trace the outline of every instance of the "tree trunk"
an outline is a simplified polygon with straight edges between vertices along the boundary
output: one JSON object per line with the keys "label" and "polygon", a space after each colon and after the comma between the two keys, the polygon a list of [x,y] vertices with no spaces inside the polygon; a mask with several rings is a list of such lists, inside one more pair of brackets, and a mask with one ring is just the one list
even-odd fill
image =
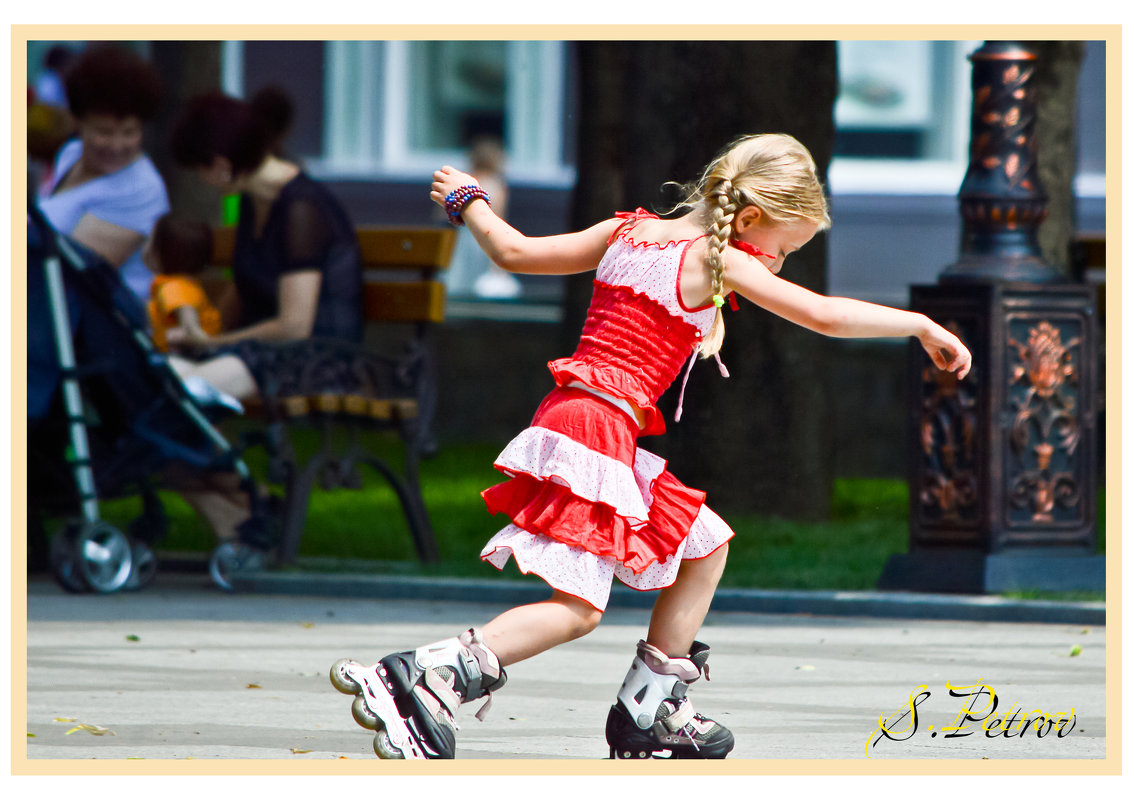
{"label": "tree trunk", "polygon": [[1049,196],[1047,216],[1037,232],[1044,259],[1070,277],[1069,247],[1076,230],[1073,181],[1078,164],[1075,134],[1078,82],[1085,46],[1079,41],[1025,42],[1037,55],[1035,82],[1037,111],[1035,133],[1039,177]]}
{"label": "tree trunk", "polygon": [[219,89],[221,85],[221,44],[215,41],[154,41],[151,50],[151,60],[161,74],[166,88],[166,98],[162,111],[152,128],[154,143],[148,151],[165,180],[172,208],[176,213],[200,219],[215,225],[221,222],[221,197],[218,191],[207,186],[186,171],[173,164],[169,154],[169,138],[173,124],[188,99],[198,93]]}
{"label": "tree trunk", "polygon": [[[690,182],[716,153],[740,134],[783,131],[799,138],[811,151],[824,177],[834,144],[833,106],[838,85],[834,42],[588,42],[579,44],[580,85],[579,180],[574,207],[574,227],[584,227],[621,210],[639,206],[664,212],[678,197],[661,187],[667,180]],[[642,443],[670,459],[675,473],[684,481],[709,493],[709,502],[722,510],[762,512],[797,518],[822,518],[829,512],[832,481],[830,450],[832,441],[826,384],[827,341],[742,300],[739,313],[726,311],[726,340],[721,355],[733,377],[723,380],[712,361],[697,364],[690,378],[681,422],[672,423],[676,389],[661,402],[671,431],[665,439]],[[826,239],[822,234],[787,262],[783,276],[820,293],[826,287]],[[576,340],[590,294],[590,274],[571,282],[567,320],[569,336]]]}

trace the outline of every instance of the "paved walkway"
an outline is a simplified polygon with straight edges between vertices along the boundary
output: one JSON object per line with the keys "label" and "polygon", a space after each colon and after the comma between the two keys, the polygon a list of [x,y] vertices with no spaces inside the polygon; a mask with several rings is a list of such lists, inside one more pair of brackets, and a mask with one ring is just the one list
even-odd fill
{"label": "paved walkway", "polygon": [[[27,596],[26,770],[36,771],[36,760],[113,759],[374,760],[369,734],[350,718],[350,698],[334,691],[327,678],[328,667],[343,655],[370,662],[390,652],[441,639],[504,610],[505,604],[447,600],[404,601],[289,595],[219,593],[202,575],[163,575],[143,593],[68,596],[47,580],[30,581]],[[732,760],[844,759],[858,761],[925,759],[995,759],[1094,760],[1106,757],[1105,627],[1080,623],[1023,623],[721,612],[711,612],[700,637],[713,646],[710,682],[700,682],[691,690],[697,706],[732,729],[738,739]],[[608,756],[603,734],[606,713],[647,625],[647,609],[614,608],[592,634],[515,666],[484,723],[461,711],[458,758],[492,760],[604,760]],[[993,687],[997,697],[996,717],[1074,711],[1075,722],[1063,732],[989,737],[971,721],[963,737],[936,736],[958,720],[967,698],[951,697],[948,685]],[[879,717],[905,709],[922,684],[916,732],[895,721],[893,739],[876,740]],[[20,676],[16,676],[13,716],[19,728]],[[985,695],[972,709],[988,706]]]}

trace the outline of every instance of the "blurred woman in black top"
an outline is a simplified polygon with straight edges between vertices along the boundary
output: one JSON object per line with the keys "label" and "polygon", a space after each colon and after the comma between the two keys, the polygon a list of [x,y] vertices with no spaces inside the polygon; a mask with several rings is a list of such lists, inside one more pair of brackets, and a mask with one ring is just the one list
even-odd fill
{"label": "blurred woman in black top", "polygon": [[170,345],[208,355],[197,363],[174,357],[173,365],[183,376],[198,375],[222,391],[244,400],[260,392],[281,392],[280,382],[301,367],[286,362],[303,359],[302,350],[289,349],[289,357],[269,345],[315,338],[361,341],[363,331],[361,262],[353,224],[337,199],[296,164],[279,155],[279,145],[291,122],[292,102],[279,90],[267,87],[247,103],[216,92],[192,98],[172,130],[172,156],[179,166],[195,171],[203,181],[227,193],[240,193],[232,283],[218,301],[225,332],[213,337],[193,337],[187,332],[171,332]]}
{"label": "blurred woman in black top", "polygon": [[[211,337],[175,328],[166,333],[171,348],[184,354],[170,356],[171,365],[184,379],[201,378],[216,389],[242,400],[258,395],[295,395],[299,378],[326,340],[360,342],[363,334],[361,259],[353,224],[337,199],[293,162],[281,156],[279,146],[291,123],[292,103],[281,91],[268,87],[247,102],[215,92],[191,98],[172,131],[171,148],[174,161],[224,193],[240,193],[232,283],[217,301],[223,324],[222,333]],[[233,539],[250,512],[236,476],[227,476],[193,489],[183,484],[182,495],[211,524],[221,541]]]}

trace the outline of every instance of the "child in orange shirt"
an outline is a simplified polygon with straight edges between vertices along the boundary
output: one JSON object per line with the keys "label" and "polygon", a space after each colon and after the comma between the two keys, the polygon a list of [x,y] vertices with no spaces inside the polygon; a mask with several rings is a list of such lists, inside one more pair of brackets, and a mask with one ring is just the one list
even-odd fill
{"label": "child in orange shirt", "polygon": [[168,350],[166,331],[178,327],[210,335],[218,334],[221,329],[221,318],[217,309],[213,306],[200,283],[194,278],[209,262],[214,247],[211,228],[202,222],[179,219],[167,213],[158,220],[142,254],[143,262],[156,275],[151,288],[151,297],[148,307],[155,347],[163,352]]}

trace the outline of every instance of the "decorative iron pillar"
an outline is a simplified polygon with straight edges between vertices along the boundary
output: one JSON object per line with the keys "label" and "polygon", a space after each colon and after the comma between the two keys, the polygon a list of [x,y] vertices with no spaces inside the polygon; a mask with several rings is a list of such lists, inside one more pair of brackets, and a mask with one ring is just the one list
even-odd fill
{"label": "decorative iron pillar", "polygon": [[1092,292],[1086,286],[1070,283],[1041,255],[1036,232],[1046,213],[1047,196],[1040,184],[1036,162],[1034,75],[1036,55],[1017,43],[989,42],[973,54],[973,104],[970,164],[958,196],[963,223],[960,258],[941,273],[937,286],[912,286],[910,306],[955,331],[973,352],[974,370],[963,382],[935,367],[915,343],[910,352],[910,553],[891,556],[879,587],[938,592],[994,592],[1031,589],[1065,590],[1104,589],[1104,559],[1096,555],[1096,399],[1097,323]]}
{"label": "decorative iron pillar", "polygon": [[1037,56],[1013,42],[989,42],[971,55],[973,104],[968,168],[959,192],[962,232],[960,259],[942,273],[941,280],[980,280],[1036,282],[1060,281],[1063,275],[1043,258],[1038,242],[1038,226],[1046,218],[1048,197],[1039,180],[1035,134],[1036,104],[1033,80]]}

